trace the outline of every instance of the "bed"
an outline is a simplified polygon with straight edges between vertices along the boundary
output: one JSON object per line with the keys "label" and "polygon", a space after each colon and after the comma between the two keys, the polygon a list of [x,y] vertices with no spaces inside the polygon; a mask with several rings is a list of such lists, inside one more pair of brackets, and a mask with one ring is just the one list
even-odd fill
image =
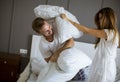
{"label": "bed", "polygon": [[[87,43],[81,42],[79,42],[75,41],[75,47],[79,48],[81,50],[85,53],[92,59],[93,59],[95,53],[94,44]],[[32,43],[31,48],[30,59],[36,57],[35,54],[37,53],[37,54],[41,52],[35,52],[35,51],[39,51],[38,48],[39,50],[39,46],[38,45],[40,44],[38,44],[40,40],[40,36],[36,35],[33,35],[32,38]],[[29,62],[24,71],[21,73],[19,78],[17,82],[25,82],[28,78],[30,75],[30,62]],[[119,80],[120,78],[120,72],[119,74],[120,66],[119,62],[120,56],[120,49],[118,48],[116,61],[117,65],[117,71],[116,82],[120,82]],[[86,80],[84,81],[68,81],[71,82],[86,82]],[[89,69],[89,68],[85,70],[85,71],[88,76]],[[35,81],[31,81],[29,82],[33,82]]]}

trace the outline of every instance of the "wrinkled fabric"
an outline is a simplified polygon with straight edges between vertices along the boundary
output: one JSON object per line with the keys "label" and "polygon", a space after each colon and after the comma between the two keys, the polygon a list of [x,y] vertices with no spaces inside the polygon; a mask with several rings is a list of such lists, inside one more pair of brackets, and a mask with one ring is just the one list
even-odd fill
{"label": "wrinkled fabric", "polygon": [[103,39],[101,39],[96,49],[96,53],[94,58],[92,64],[89,77],[88,82],[113,82],[115,81],[116,71],[116,65],[115,60],[117,52],[118,40],[119,42],[118,37],[117,35],[115,38],[114,42],[113,44],[114,32],[113,30],[108,31],[107,29],[103,30],[106,32],[107,36],[107,40]]}

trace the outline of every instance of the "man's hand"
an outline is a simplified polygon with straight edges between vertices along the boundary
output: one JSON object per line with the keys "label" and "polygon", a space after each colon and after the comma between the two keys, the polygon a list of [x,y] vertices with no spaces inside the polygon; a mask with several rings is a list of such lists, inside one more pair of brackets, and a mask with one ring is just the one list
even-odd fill
{"label": "man's hand", "polygon": [[45,57],[46,62],[49,62],[50,58],[50,57],[46,58]]}
{"label": "man's hand", "polygon": [[55,53],[51,56],[50,61],[55,62],[57,62],[57,60],[59,56],[59,54],[57,53]]}
{"label": "man's hand", "polygon": [[56,62],[57,62],[57,60],[59,56],[62,51],[70,48],[74,46],[74,40],[75,39],[71,38],[65,42],[63,46],[56,51],[51,57],[49,61]]}

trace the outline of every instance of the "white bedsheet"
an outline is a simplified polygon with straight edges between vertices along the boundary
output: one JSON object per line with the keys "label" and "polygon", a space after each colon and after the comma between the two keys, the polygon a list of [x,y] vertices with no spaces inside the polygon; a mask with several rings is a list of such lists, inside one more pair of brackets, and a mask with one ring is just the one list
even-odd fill
{"label": "white bedsheet", "polygon": [[[81,42],[75,42],[75,46],[79,49],[86,53],[91,59],[93,59],[95,51],[94,46],[93,44]],[[21,74],[20,77],[17,82],[25,82],[26,81],[30,74],[30,62],[25,69]],[[118,48],[116,61],[117,65],[117,69],[119,69],[117,73],[118,74],[117,77],[116,82],[120,82],[119,79],[120,81],[120,71],[119,67],[120,67],[119,63],[120,55],[120,48],[119,50]],[[33,40],[31,41],[35,43],[34,44],[32,43],[31,50],[31,54],[33,54],[33,53],[36,48],[37,42],[39,43],[40,38],[38,38],[38,36],[36,36],[32,35],[36,38],[31,39]],[[33,55],[31,55],[31,57],[35,58],[35,54]],[[34,78],[33,81],[32,80],[28,82],[33,82],[34,82]],[[36,52],[37,54],[41,52]],[[80,82],[79,80],[78,82]],[[37,38],[37,41],[36,39]]]}

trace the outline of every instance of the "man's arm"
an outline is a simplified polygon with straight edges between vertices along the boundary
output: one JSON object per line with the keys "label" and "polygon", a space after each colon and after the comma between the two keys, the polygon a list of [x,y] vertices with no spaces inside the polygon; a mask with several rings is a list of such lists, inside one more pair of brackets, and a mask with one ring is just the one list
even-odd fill
{"label": "man's arm", "polygon": [[72,38],[68,40],[67,40],[61,48],[60,48],[51,56],[50,61],[55,62],[56,62],[60,54],[63,50],[68,49],[74,46],[74,39]]}

